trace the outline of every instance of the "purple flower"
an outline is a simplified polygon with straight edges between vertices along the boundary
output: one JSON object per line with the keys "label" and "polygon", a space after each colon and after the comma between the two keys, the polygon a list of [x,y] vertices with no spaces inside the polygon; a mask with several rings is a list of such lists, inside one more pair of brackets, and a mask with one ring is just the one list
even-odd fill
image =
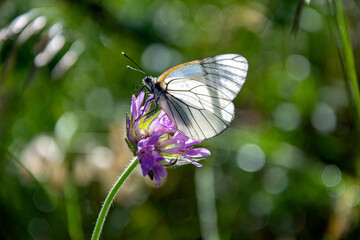
{"label": "purple flower", "polygon": [[195,148],[194,145],[200,142],[195,141],[181,134],[163,111],[159,111],[150,116],[149,113],[152,97],[149,97],[143,105],[145,94],[142,90],[137,97],[132,96],[131,113],[131,117],[126,116],[126,126],[127,136],[126,141],[141,165],[143,176],[148,175],[153,180],[154,178],[157,182],[157,186],[161,186],[161,178],[166,177],[165,166],[178,166],[190,163],[196,166],[201,167],[198,161],[211,154],[206,148]]}

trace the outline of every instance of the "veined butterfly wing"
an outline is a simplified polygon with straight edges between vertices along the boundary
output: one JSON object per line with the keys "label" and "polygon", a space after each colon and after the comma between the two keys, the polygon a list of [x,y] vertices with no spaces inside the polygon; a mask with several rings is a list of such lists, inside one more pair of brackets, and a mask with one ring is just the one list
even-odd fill
{"label": "veined butterfly wing", "polygon": [[234,106],[232,101],[241,89],[245,81],[248,69],[248,62],[244,57],[238,54],[223,54],[189,62],[176,66],[166,71],[155,80],[160,84],[166,93],[159,95],[158,102],[177,129],[185,135],[195,140],[206,140],[219,134],[227,128],[233,120],[235,113]]}

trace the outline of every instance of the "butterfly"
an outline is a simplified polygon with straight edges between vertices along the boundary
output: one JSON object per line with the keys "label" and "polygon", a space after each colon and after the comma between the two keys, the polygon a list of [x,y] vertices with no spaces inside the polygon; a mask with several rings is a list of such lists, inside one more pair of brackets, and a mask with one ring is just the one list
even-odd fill
{"label": "butterfly", "polygon": [[202,141],[216,136],[228,128],[235,116],[235,109],[232,101],[237,95],[245,82],[248,70],[248,62],[246,58],[238,54],[228,53],[230,54],[222,54],[188,62],[175,66],[169,69],[156,78],[148,75],[142,80],[144,85],[152,95],[156,106],[160,106],[165,113],[177,129],[184,135],[194,140]]}

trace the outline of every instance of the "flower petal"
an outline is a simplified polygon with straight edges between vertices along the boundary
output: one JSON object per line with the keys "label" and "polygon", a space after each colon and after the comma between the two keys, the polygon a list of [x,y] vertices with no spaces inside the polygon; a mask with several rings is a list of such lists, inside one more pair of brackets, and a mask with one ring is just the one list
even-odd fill
{"label": "flower petal", "polygon": [[154,166],[154,160],[150,151],[146,148],[143,149],[137,152],[137,157],[138,155],[139,162],[141,165],[143,176],[146,176],[150,170],[152,170]]}
{"label": "flower petal", "polygon": [[132,131],[131,125],[131,121],[127,114],[126,115],[126,131],[128,140],[131,140],[129,141],[135,142],[136,140],[134,135]]}
{"label": "flower petal", "polygon": [[155,146],[157,143],[159,139],[162,134],[161,132],[157,132],[153,134],[154,135],[149,138],[145,140],[147,140],[147,144],[146,142],[147,145]]}
{"label": "flower petal", "polygon": [[136,98],[134,94],[132,97],[131,111],[133,116],[133,121],[137,120],[142,113],[141,109],[141,105],[144,99],[145,93],[142,91],[141,90],[137,97]]}
{"label": "flower petal", "polygon": [[160,164],[155,166],[154,165],[153,172],[153,176],[154,178],[157,182],[156,186],[160,187],[162,182],[161,179],[162,178],[166,177],[167,174],[165,168],[161,165]]}
{"label": "flower petal", "polygon": [[211,155],[210,151],[204,148],[195,148],[191,149],[187,149],[183,150],[184,156],[195,157],[204,157],[209,156]]}
{"label": "flower petal", "polygon": [[163,111],[161,111],[157,118],[150,124],[149,131],[152,133],[159,131],[166,133],[174,132],[176,129],[169,118],[168,117]]}

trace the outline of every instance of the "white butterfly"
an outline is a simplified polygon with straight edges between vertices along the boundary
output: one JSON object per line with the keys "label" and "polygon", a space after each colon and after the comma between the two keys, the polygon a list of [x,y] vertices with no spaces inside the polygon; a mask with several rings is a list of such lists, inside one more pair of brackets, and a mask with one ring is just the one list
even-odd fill
{"label": "white butterfly", "polygon": [[232,101],[238,94],[245,81],[248,70],[248,63],[245,57],[238,54],[222,54],[181,64],[171,68],[163,73],[157,78],[147,76],[143,79],[143,83],[151,94],[153,94],[156,106],[160,106],[170,119],[176,128],[183,134],[191,139],[200,141],[211,138],[219,134],[227,128],[234,119],[235,111]]}

